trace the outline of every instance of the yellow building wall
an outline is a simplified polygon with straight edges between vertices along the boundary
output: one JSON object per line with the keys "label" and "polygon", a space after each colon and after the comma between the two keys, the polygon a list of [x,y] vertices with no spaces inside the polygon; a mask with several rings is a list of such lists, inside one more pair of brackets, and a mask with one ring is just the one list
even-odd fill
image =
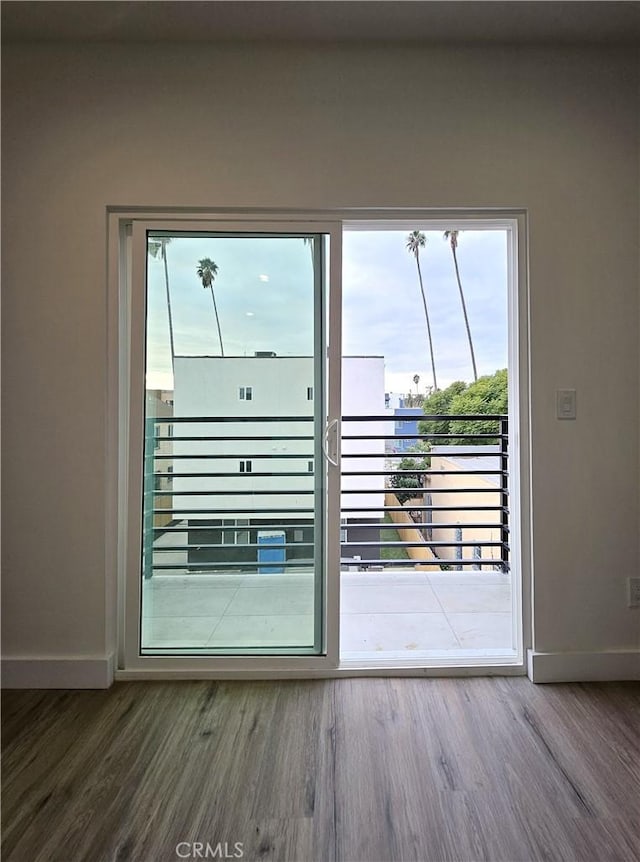
{"label": "yellow building wall", "polygon": [[[501,560],[501,549],[497,547],[483,547],[481,543],[489,541],[501,541],[501,519],[499,511],[469,511],[464,507],[473,506],[500,506],[501,494],[499,488],[486,477],[479,475],[469,475],[462,472],[458,475],[433,476],[434,473],[440,470],[464,470],[463,466],[449,457],[433,455],[431,459],[432,475],[428,476],[426,492],[432,494],[432,505],[437,506],[459,506],[459,511],[432,512],[432,540],[437,541],[456,541],[456,527],[439,527],[438,524],[457,524],[462,530],[462,541],[476,543],[481,546],[481,559],[491,561],[490,565],[478,566],[484,570],[492,570]],[[444,546],[437,551],[440,558],[455,559],[457,550],[455,546]],[[462,559],[473,559],[473,547],[462,547]],[[487,527],[468,527],[464,524],[486,523]],[[477,490],[466,492],[454,491],[461,488],[472,488]]]}

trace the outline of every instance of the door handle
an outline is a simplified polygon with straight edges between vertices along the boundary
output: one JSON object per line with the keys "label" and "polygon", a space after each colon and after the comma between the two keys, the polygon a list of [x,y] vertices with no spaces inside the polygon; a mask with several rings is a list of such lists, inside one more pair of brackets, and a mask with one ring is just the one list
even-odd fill
{"label": "door handle", "polygon": [[[338,433],[339,419],[335,419],[328,423],[325,429],[322,440],[322,447],[323,453],[327,461],[334,467],[339,467],[339,460],[340,456],[338,444]],[[333,457],[328,450],[328,441],[329,435],[332,430],[335,431],[334,446],[334,452]]]}

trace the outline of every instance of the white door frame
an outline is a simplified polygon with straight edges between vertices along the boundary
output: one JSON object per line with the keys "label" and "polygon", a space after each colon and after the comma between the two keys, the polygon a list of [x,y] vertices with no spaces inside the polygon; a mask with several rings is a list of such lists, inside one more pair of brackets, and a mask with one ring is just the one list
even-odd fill
{"label": "white door frame", "polygon": [[[362,209],[303,212],[286,210],[232,209],[213,211],[134,210],[112,206],[108,212],[108,294],[109,318],[107,538],[109,564],[118,605],[118,678],[260,678],[359,675],[469,675],[525,673],[525,653],[531,642],[531,589],[532,585],[530,479],[529,319],[527,218],[525,210]],[[327,496],[332,509],[326,518],[324,643],[327,652],[320,656],[139,656],[140,617],[140,562],[144,365],[144,273],[141,268],[146,257],[131,251],[142,229],[279,232],[296,231],[323,233],[330,235],[327,310],[327,380],[332,379],[327,394],[327,421],[340,420],[342,230],[369,229],[505,229],[510,237],[508,267],[509,390],[510,532],[515,658],[508,660],[449,658],[425,665],[423,661],[373,662],[359,666],[339,664],[340,583],[340,468],[329,466],[327,474]]]}

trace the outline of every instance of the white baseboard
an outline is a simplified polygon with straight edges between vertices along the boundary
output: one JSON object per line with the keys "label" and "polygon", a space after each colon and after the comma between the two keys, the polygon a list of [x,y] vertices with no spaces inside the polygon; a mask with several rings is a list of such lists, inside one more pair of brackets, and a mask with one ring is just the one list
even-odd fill
{"label": "white baseboard", "polygon": [[2,659],[2,689],[101,689],[110,687],[114,679],[114,654],[103,657],[57,657],[53,658],[15,657]]}
{"label": "white baseboard", "polygon": [[585,652],[567,653],[548,653],[528,650],[527,670],[529,678],[536,683],[595,681],[613,681],[640,680],[640,650],[633,650],[589,653]]}
{"label": "white baseboard", "polygon": [[[101,689],[110,687],[115,678],[115,658],[112,654],[104,657],[62,657],[50,658],[18,657],[2,659],[2,687],[8,689]],[[528,650],[527,670],[529,678],[535,683],[640,680],[640,650],[634,650],[591,653],[547,653]]]}

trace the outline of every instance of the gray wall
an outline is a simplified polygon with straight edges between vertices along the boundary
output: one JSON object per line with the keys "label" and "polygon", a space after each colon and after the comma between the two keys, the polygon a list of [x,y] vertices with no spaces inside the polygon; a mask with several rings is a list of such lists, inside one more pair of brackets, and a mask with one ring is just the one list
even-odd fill
{"label": "gray wall", "polygon": [[[4,500],[3,650],[6,657],[102,657],[115,643],[115,577],[105,499],[107,346],[105,212],[107,205],[322,208],[350,206],[527,207],[530,218],[532,457],[535,646],[538,650],[602,652],[638,647],[639,613],[626,608],[624,578],[638,572],[639,236],[637,70],[633,56],[619,49],[421,49],[402,46],[310,48],[191,44],[182,46],[13,46],[4,49],[3,200]],[[579,421],[559,422],[554,419],[554,389],[577,387]]]}

